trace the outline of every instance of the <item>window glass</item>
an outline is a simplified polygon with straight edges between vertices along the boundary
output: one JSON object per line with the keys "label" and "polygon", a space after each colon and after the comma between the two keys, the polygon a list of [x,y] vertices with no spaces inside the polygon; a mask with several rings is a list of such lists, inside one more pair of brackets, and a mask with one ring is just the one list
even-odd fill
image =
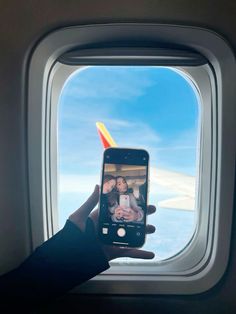
{"label": "window glass", "polygon": [[59,186],[58,190],[59,206],[59,222],[61,228],[68,217],[92,192],[95,184],[100,183],[100,178],[103,150],[96,128],[96,122],[103,122],[119,147],[134,147],[146,149],[150,155],[150,184],[149,203],[157,205],[157,212],[148,218],[148,223],[156,225],[156,233],[148,236],[144,249],[151,250],[156,253],[155,260],[162,260],[172,257],[182,251],[190,241],[194,233],[197,222],[197,211],[195,201],[197,197],[195,183],[198,173],[198,159],[199,151],[198,147],[200,110],[198,93],[192,82],[184,74],[181,70],[168,67],[142,66],[90,66],[77,70],[69,77],[63,87],[59,101],[59,128],[58,132],[59,172]]}

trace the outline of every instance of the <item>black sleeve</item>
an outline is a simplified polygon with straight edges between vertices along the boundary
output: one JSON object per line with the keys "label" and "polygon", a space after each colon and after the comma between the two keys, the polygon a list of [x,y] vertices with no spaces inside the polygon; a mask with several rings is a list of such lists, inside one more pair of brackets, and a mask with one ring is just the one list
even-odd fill
{"label": "black sleeve", "polygon": [[93,229],[93,224],[89,218],[85,232],[80,232],[82,231],[68,219],[63,229],[39,247],[16,269],[0,277],[0,286],[1,304],[5,303],[14,302],[20,306],[29,304],[35,306],[44,304],[51,300],[64,294],[68,291],[98,274],[107,269],[109,265],[100,245],[96,239]]}

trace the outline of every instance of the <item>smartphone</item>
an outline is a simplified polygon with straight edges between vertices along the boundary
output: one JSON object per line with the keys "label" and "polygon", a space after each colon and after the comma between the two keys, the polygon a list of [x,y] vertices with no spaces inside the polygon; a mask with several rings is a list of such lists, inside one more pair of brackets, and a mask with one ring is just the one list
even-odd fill
{"label": "smartphone", "polygon": [[119,148],[109,148],[104,151],[102,169],[99,208],[99,215],[98,234],[101,241],[108,245],[113,245],[131,247],[142,247],[145,241],[145,233],[147,210],[148,187],[149,177],[149,155],[147,151],[143,149]]}
{"label": "smartphone", "polygon": [[125,208],[123,209],[130,208],[130,196],[127,194],[121,194],[119,197],[119,203],[120,207]]}

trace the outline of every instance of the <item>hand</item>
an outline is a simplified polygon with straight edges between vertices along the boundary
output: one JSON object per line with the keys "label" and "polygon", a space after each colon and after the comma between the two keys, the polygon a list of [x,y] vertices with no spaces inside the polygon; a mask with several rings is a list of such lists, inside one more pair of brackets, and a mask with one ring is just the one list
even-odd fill
{"label": "hand", "polygon": [[137,221],[138,219],[138,213],[131,208],[127,208],[127,209],[123,211],[123,216],[126,222],[128,222]]}
{"label": "hand", "polygon": [[[92,211],[97,204],[99,199],[99,187],[97,184],[94,191],[88,199],[82,206],[69,216],[69,220],[79,227],[81,231],[85,231],[86,223],[88,216],[92,219],[96,231],[97,231],[98,221],[98,209]],[[154,253],[148,251],[137,249],[106,245],[100,243],[101,246],[108,260],[109,261],[116,258],[123,257],[127,257],[145,259],[150,259],[154,258]],[[146,225],[146,234],[150,234],[155,232],[155,227],[152,225]],[[153,214],[156,210],[155,206],[151,205],[148,208],[148,214]]]}
{"label": "hand", "polygon": [[114,213],[115,218],[118,219],[122,219],[123,218],[123,214],[124,212],[122,207],[118,206],[119,207],[115,208]]}

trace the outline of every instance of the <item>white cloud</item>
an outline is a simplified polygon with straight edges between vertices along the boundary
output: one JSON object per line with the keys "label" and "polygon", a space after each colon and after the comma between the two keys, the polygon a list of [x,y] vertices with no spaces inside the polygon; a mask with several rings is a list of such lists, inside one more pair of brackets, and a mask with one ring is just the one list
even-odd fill
{"label": "white cloud", "polygon": [[93,67],[83,71],[73,76],[71,80],[68,80],[70,87],[69,91],[66,85],[63,92],[65,97],[69,97],[71,100],[76,101],[84,99],[92,99],[101,100],[112,99],[114,102],[114,99],[119,99],[126,100],[143,95],[148,87],[154,85],[153,81],[149,78],[149,74],[147,70],[146,71],[142,71],[141,75],[137,75],[138,68],[134,69],[130,68],[125,68],[119,67],[119,71],[115,70],[112,68],[107,67],[100,68],[98,77],[97,72],[99,70]]}
{"label": "white cloud", "polygon": [[94,190],[95,185],[100,183],[100,179],[99,176],[93,175],[61,175],[59,181],[59,193],[90,193]]}

